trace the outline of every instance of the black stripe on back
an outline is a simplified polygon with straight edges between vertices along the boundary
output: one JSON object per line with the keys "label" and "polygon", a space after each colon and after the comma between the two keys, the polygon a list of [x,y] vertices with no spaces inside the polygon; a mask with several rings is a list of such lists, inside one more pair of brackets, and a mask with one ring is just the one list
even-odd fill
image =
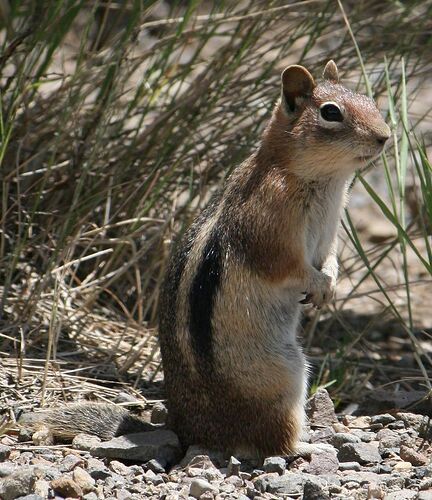
{"label": "black stripe on back", "polygon": [[215,298],[220,285],[221,274],[222,270],[222,260],[221,247],[217,232],[213,230],[203,250],[202,260],[199,265],[195,276],[192,283],[189,297],[190,311],[189,327],[191,336],[192,345],[196,356],[211,361],[213,348],[212,343],[212,327],[211,323]]}

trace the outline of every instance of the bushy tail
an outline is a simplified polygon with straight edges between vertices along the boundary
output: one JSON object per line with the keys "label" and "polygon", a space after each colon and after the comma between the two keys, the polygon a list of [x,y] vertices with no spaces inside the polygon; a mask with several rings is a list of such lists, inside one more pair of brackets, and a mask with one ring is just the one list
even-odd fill
{"label": "bushy tail", "polygon": [[116,436],[137,432],[151,431],[161,427],[147,422],[143,419],[133,415],[127,410],[112,404],[100,403],[74,403],[44,412],[26,414],[19,420],[19,424],[27,428],[36,429],[42,426],[48,427],[55,437],[63,439],[71,439],[78,434],[83,433],[97,436],[104,440],[108,440]]}

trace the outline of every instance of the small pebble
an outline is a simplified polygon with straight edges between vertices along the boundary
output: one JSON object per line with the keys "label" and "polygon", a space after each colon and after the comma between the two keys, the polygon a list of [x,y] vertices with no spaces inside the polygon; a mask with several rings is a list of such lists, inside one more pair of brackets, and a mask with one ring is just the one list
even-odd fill
{"label": "small pebble", "polygon": [[380,500],[384,498],[385,494],[385,491],[379,485],[372,483],[368,485],[367,498],[368,499],[376,499]]}
{"label": "small pebble", "polygon": [[80,486],[72,479],[66,476],[62,476],[59,478],[51,481],[51,486],[56,493],[64,497],[77,498],[82,498],[83,492]]}
{"label": "small pebble", "polygon": [[216,494],[218,493],[218,489],[207,481],[203,479],[196,478],[192,480],[190,486],[189,495],[195,498],[200,498],[201,495],[206,492],[210,492]]}
{"label": "small pebble", "polygon": [[54,444],[54,436],[50,430],[50,429],[46,427],[42,427],[42,428],[38,430],[32,434],[32,439],[33,443],[37,446],[50,446]]}
{"label": "small pebble", "polygon": [[404,445],[400,445],[400,456],[403,461],[409,462],[413,465],[418,466],[424,465],[428,463],[428,458],[424,454]]}
{"label": "small pebble", "polygon": [[83,463],[83,458],[72,453],[71,453],[67,455],[64,458],[61,463],[63,471],[71,472],[76,466],[84,464]]}
{"label": "small pebble", "polygon": [[400,471],[400,472],[409,470],[412,468],[412,464],[410,462],[402,461],[395,464],[394,469],[396,471]]}
{"label": "small pebble", "polygon": [[150,460],[145,464],[146,468],[151,470],[156,473],[164,473],[165,471],[165,465],[162,465],[161,462],[155,459],[151,459],[153,460]]}
{"label": "small pebble", "polygon": [[275,472],[281,475],[285,472],[286,468],[286,463],[285,459],[281,457],[276,456],[274,457],[269,457],[264,460],[263,466],[264,470],[266,473],[270,473]]}
{"label": "small pebble", "polygon": [[78,466],[73,471],[72,475],[73,479],[79,486],[82,490],[84,494],[93,491],[95,487],[95,481],[86,470]]}
{"label": "small pebble", "polygon": [[361,467],[359,463],[354,461],[352,462],[340,462],[339,465],[339,470],[344,471],[349,470],[360,471],[361,469]]}
{"label": "small pebble", "polygon": [[387,414],[376,415],[371,417],[371,424],[377,424],[379,423],[383,425],[387,425],[391,423],[396,421],[395,417],[387,413]]}
{"label": "small pebble", "polygon": [[156,424],[165,424],[168,415],[168,411],[166,407],[162,402],[158,402],[153,406],[151,414],[151,423]]}
{"label": "small pebble", "polygon": [[73,438],[72,443],[73,447],[78,450],[89,451],[93,448],[98,446],[101,442],[101,439],[96,436],[93,436],[85,434],[78,434]]}
{"label": "small pebble", "polygon": [[10,447],[2,444],[0,444],[0,462],[2,462],[8,459],[12,450]]}
{"label": "small pebble", "polygon": [[234,475],[239,476],[241,463],[239,460],[232,456],[231,456],[228,463],[227,468],[227,476],[229,476]]}

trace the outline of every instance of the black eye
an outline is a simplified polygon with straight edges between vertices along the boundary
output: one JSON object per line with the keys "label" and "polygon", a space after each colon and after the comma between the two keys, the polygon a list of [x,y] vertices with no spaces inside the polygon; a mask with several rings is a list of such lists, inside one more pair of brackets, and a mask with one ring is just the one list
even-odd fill
{"label": "black eye", "polygon": [[342,122],[343,120],[343,116],[339,106],[333,103],[324,103],[320,108],[320,112],[323,119],[330,122]]}

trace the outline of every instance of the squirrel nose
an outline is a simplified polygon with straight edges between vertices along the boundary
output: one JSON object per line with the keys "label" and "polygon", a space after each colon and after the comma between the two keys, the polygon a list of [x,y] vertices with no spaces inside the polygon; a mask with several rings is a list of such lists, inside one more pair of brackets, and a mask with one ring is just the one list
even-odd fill
{"label": "squirrel nose", "polygon": [[377,141],[379,145],[383,146],[387,141],[390,138],[391,134],[390,128],[385,124],[385,128],[384,128],[377,133],[376,138]]}
{"label": "squirrel nose", "polygon": [[378,136],[376,139],[379,145],[384,145],[387,141],[389,139],[389,135],[380,135],[382,136]]}

